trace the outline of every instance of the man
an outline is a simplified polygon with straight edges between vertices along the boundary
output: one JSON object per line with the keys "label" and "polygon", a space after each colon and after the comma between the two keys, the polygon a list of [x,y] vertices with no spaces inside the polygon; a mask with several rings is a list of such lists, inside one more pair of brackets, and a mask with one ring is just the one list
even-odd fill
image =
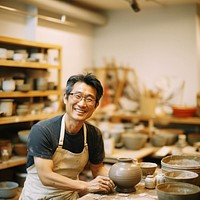
{"label": "man", "polygon": [[[20,198],[22,200],[54,199],[55,200],[73,199],[73,200],[78,198],[79,193],[85,194],[91,192],[99,192],[108,193],[113,191],[114,183],[108,178],[108,171],[103,165],[103,160],[105,155],[102,136],[100,130],[86,121],[93,113],[99,104],[99,101],[103,94],[103,88],[99,80],[93,75],[89,73],[85,75],[81,74],[72,76],[67,80],[66,91],[64,97],[65,111],[64,115],[59,116],[39,122],[32,127],[29,137],[28,144],[27,177]],[[89,161],[94,180],[86,182],[78,179],[80,173],[81,173],[88,162]]]}

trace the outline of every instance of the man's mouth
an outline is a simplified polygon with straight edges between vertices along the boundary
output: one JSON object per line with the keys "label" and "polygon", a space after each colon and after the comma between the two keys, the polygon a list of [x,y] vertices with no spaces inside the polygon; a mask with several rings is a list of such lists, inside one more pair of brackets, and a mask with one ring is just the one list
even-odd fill
{"label": "man's mouth", "polygon": [[86,111],[81,109],[75,108],[74,109],[78,114],[82,114],[86,113]]}

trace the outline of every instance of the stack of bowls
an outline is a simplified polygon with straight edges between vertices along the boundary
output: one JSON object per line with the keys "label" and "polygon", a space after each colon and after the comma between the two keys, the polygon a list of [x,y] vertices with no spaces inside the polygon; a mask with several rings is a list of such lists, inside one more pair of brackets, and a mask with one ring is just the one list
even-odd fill
{"label": "stack of bowls", "polygon": [[188,199],[195,200],[199,200],[200,198],[200,188],[197,186],[192,184],[179,182],[165,182],[167,183],[162,183],[157,185],[156,188],[156,192],[159,200],[190,200]]}
{"label": "stack of bowls", "polygon": [[16,111],[17,115],[22,116],[27,115],[29,112],[29,105],[27,104],[19,104],[17,107]]}
{"label": "stack of bowls", "polygon": [[164,177],[166,182],[182,182],[194,184],[196,185],[197,184],[197,180],[199,175],[196,173],[191,171],[183,170],[176,170],[172,171],[169,171],[164,173]]}
{"label": "stack of bowls", "polygon": [[162,157],[161,164],[161,168],[163,173],[170,171],[179,170],[185,170],[194,172],[198,174],[199,175],[196,181],[196,183],[199,187],[200,185],[200,156],[184,155],[170,155],[172,156],[167,156],[163,158]]}

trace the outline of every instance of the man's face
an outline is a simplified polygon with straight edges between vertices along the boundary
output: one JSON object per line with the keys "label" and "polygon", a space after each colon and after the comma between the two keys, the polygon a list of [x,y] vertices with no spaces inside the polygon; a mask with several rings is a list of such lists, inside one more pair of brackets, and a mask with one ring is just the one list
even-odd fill
{"label": "man's face", "polygon": [[98,105],[99,104],[96,104],[96,89],[82,82],[78,82],[76,83],[75,83],[73,88],[68,98],[69,99],[64,98],[64,103],[66,104],[65,108],[68,115],[70,117],[75,120],[82,121],[84,121],[90,117],[93,113]]}

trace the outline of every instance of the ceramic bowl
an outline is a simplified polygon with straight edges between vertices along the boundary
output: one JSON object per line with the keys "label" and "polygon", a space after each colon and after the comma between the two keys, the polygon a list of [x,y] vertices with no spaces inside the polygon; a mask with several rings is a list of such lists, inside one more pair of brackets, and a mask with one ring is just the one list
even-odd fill
{"label": "ceramic bowl", "polygon": [[196,142],[200,142],[200,133],[189,133],[187,136],[187,140],[189,144],[193,146]]}
{"label": "ceramic bowl", "polygon": [[178,134],[176,133],[164,131],[159,132],[157,133],[152,136],[150,142],[151,140],[152,145],[157,147],[168,146],[174,145],[178,140]]}
{"label": "ceramic bowl", "polygon": [[146,144],[148,137],[147,135],[140,133],[124,133],[123,135],[122,133],[122,138],[125,148],[129,149],[130,150],[138,150],[142,148]]}
{"label": "ceramic bowl", "polygon": [[139,163],[139,165],[142,171],[142,176],[145,177],[148,175],[153,175],[157,167],[157,164],[156,163],[148,162],[143,162]]}
{"label": "ceramic bowl", "polygon": [[159,200],[188,200],[190,199],[195,200],[199,200],[200,198],[200,188],[197,186],[192,184],[179,182],[165,182],[167,183],[162,183],[157,185],[156,188],[156,192]]}
{"label": "ceramic bowl", "polygon": [[16,110],[16,114],[19,116],[24,116],[28,114],[29,110],[25,108],[17,108]]}
{"label": "ceramic bowl", "polygon": [[178,106],[174,105],[173,107],[172,105],[173,115],[176,117],[191,117],[195,115],[197,108],[194,106]]}
{"label": "ceramic bowl", "polygon": [[27,83],[25,84],[18,84],[16,87],[17,90],[23,92],[27,92],[31,90],[31,85]]}
{"label": "ceramic bowl", "polygon": [[23,143],[27,143],[28,138],[30,131],[30,129],[26,129],[28,130],[24,130],[18,131],[18,133],[19,141]]}
{"label": "ceramic bowl", "polygon": [[166,172],[164,173],[165,181],[168,182],[182,182],[194,184],[196,185],[197,179],[199,175],[197,173],[185,170],[178,170],[176,171],[172,171]]}
{"label": "ceramic bowl", "polygon": [[18,187],[18,183],[10,181],[2,181],[4,182],[0,182],[0,199],[9,199],[15,197],[17,194]]}
{"label": "ceramic bowl", "polygon": [[167,156],[163,158],[162,157],[161,164],[161,168],[163,173],[167,172],[168,171],[181,170],[185,170],[194,172],[198,174],[199,175],[197,179],[197,185],[200,186],[200,156],[184,155],[169,155],[171,156]]}

